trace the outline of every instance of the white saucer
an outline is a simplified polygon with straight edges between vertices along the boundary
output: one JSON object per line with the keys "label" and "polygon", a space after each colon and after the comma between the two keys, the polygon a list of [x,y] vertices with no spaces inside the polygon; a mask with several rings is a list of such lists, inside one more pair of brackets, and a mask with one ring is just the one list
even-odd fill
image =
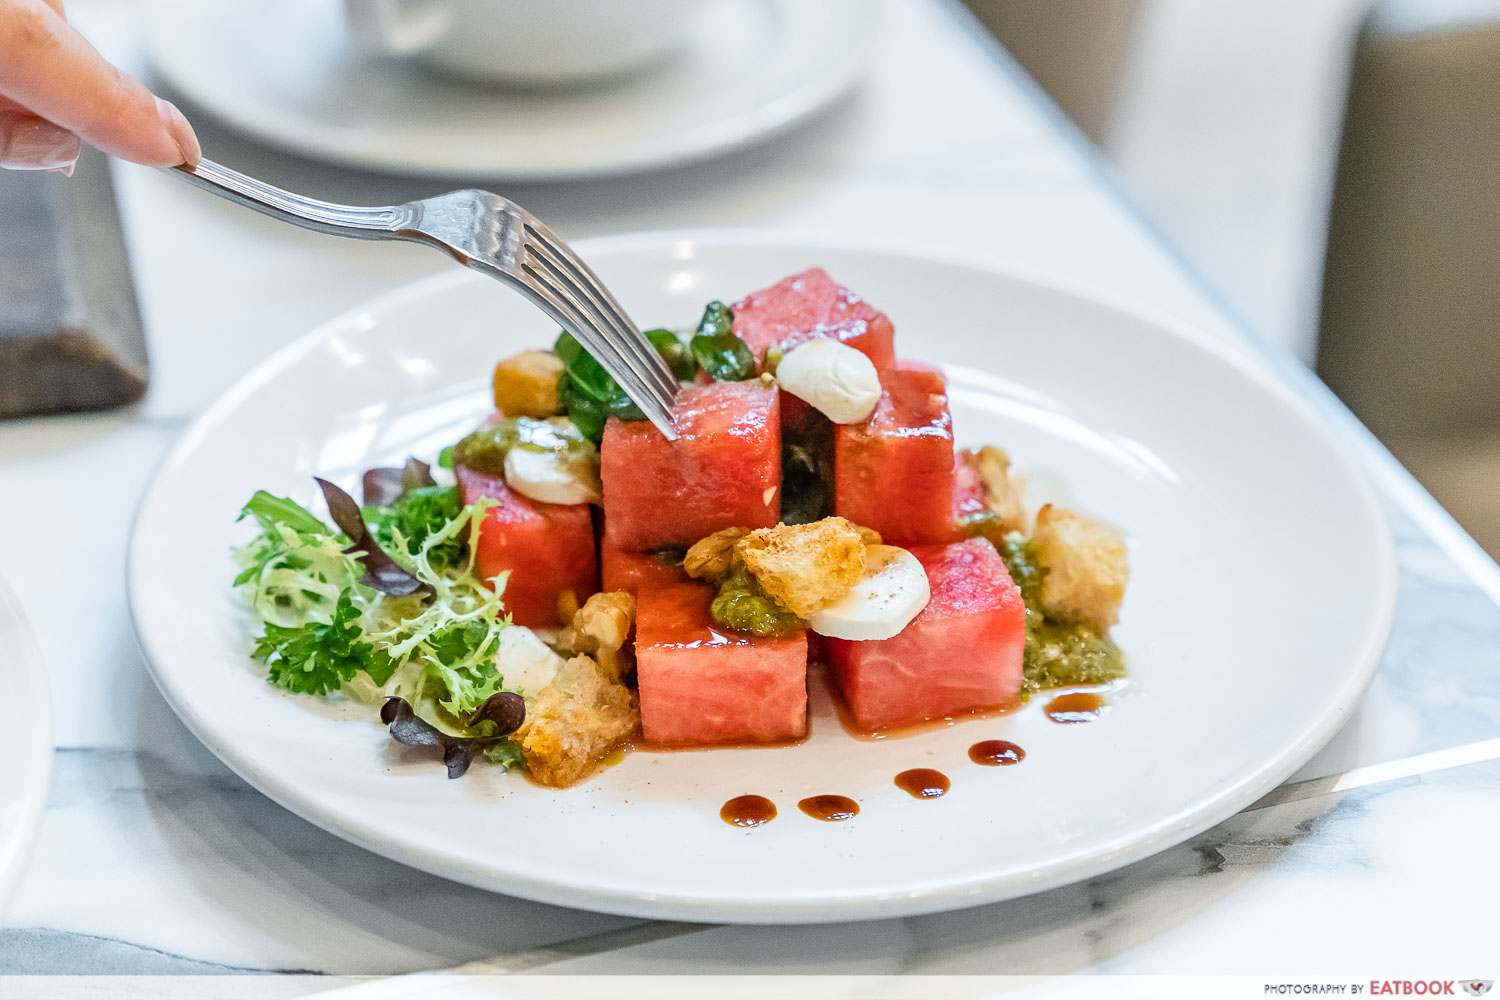
{"label": "white saucer", "polygon": [[[1120,525],[1131,548],[1131,582],[1116,634],[1131,663],[1131,680],[1105,716],[1087,725],[1057,725],[1038,699],[1019,712],[872,743],[843,732],[830,699],[814,684],[811,737],[799,746],[633,754],[576,789],[549,790],[486,766],[450,782],[435,759],[396,754],[370,708],[284,694],[267,684],[247,655],[253,640],[228,548],[251,533],[234,516],[257,487],[314,505],[314,473],[351,485],[364,468],[435,453],[478,423],[493,406],[487,377],[495,358],[550,341],[556,329],[520,297],[475,272],[455,269],[340,316],[257,366],[192,425],[154,477],[133,528],[128,575],[132,614],[155,679],[173,708],[208,747],[250,783],[298,814],[362,847],[455,880],[553,903],[666,919],[759,922],[855,920],[956,908],[1035,892],[1116,868],[1186,839],[1258,799],[1307,760],[1346,720],[1376,666],[1390,626],[1395,594],[1394,546],[1376,500],[1344,441],[1291,388],[1204,345],[1196,333],[980,261],[876,251],[763,233],[681,232],[589,241],[576,247],[643,324],[690,324],[709,297],[730,299],[815,263],[874,299],[895,321],[901,355],[945,365],[960,443],[1001,443],[1051,496]],[[782,815],[753,832],[720,821],[721,804],[746,792],[771,796]],[[800,798],[829,792],[857,798],[862,812],[849,823],[819,823],[797,810]],[[950,794],[919,802],[894,785],[895,774],[922,765],[951,776]],[[969,762],[969,746],[996,737],[1018,742],[1028,754],[1021,767],[987,768]]]}
{"label": "white saucer", "polygon": [[354,53],[336,0],[152,0],[148,33],[154,67],[173,89],[231,126],[261,141],[316,158],[403,174],[546,180],[625,173],[689,162],[746,144],[782,129],[829,104],[857,82],[873,44],[875,6],[861,0],[713,0],[700,12],[682,52],[656,67],[596,88],[523,91],[487,88],[429,73],[411,64],[373,59]]}

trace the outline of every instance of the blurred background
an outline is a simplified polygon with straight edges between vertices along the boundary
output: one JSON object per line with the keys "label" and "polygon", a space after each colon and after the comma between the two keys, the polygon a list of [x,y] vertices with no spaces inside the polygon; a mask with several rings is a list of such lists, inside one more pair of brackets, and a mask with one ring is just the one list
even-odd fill
{"label": "blurred background", "polygon": [[[1500,0],[962,0],[987,29],[1075,124],[1105,176],[1250,328],[1313,368],[1492,555],[1500,551],[1500,399],[1490,375],[1500,364],[1494,318],[1500,298]],[[588,212],[604,232],[629,220],[632,198],[658,206],[663,200],[634,178],[745,145],[745,161],[764,167],[802,139],[777,129],[832,103],[859,78],[870,42],[845,24],[864,20],[866,0],[783,3],[805,27],[727,58],[717,43],[749,32],[726,3],[727,20],[702,22],[686,55],[597,90],[539,87],[549,73],[565,73],[558,54],[517,29],[521,20],[563,19],[563,4],[464,4],[478,21],[507,21],[495,38],[454,31],[449,59],[513,69],[531,57],[528,87],[507,97],[357,57],[339,10],[388,7],[363,0],[114,3],[73,0],[69,9],[95,26],[123,28],[131,10],[157,9],[149,44],[165,81],[202,109],[226,111],[251,138],[368,171],[348,177],[241,145],[228,147],[274,181],[318,195],[335,175],[346,200],[404,200],[414,192],[393,175],[474,174],[501,159],[505,183],[552,182],[559,186],[519,188],[546,212]],[[120,405],[139,399],[147,384],[144,342],[137,319],[104,346],[120,362],[84,379],[67,367],[94,347],[21,339],[0,360],[0,416]],[[94,240],[98,227],[79,222],[117,216],[107,182],[89,194],[89,170],[67,188],[10,176],[12,235],[29,225],[40,248],[64,248],[50,273],[65,285],[71,261],[121,258],[121,239],[75,254],[48,226]],[[659,43],[692,0],[634,0],[588,6],[569,31],[593,31],[607,57],[630,56],[630,43]],[[674,224],[691,225],[728,176],[710,163],[673,191]],[[37,267],[0,268],[0,303],[16,304]],[[887,100],[962,102],[962,92],[923,93],[921,81],[905,81]],[[312,12],[287,30],[306,39],[295,61],[283,53],[278,18]],[[46,329],[64,294],[37,295],[39,315],[10,323]],[[623,175],[590,188],[592,202],[560,185],[589,173]],[[100,302],[134,304],[123,270]]]}
{"label": "blurred background", "polygon": [[1500,0],[967,0],[972,11],[1101,150],[1142,213],[1255,331],[1290,351],[1320,375],[1493,556],[1500,551],[1500,340]]}

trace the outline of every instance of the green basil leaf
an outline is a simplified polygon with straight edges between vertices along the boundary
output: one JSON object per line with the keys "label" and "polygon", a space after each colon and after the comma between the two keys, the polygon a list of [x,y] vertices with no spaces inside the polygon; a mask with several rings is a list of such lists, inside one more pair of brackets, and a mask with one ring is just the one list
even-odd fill
{"label": "green basil leaf", "polygon": [[717,381],[743,381],[755,378],[757,374],[754,356],[746,343],[732,332],[732,311],[721,301],[710,302],[690,343],[691,353],[702,369]]}

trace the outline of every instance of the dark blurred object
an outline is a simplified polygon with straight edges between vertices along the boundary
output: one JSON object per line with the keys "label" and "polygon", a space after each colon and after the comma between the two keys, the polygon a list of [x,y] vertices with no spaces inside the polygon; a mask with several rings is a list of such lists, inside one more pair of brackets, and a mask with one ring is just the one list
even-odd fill
{"label": "dark blurred object", "polygon": [[1500,0],[1390,0],[1375,7],[1358,41],[1331,213],[1317,363],[1318,373],[1491,554],[1500,555]]}
{"label": "dark blurred object", "polygon": [[1085,133],[1097,141],[1108,123],[1128,49],[1131,32],[1140,4],[1138,0],[964,0],[975,15]]}
{"label": "dark blurred object", "polygon": [[56,174],[0,170],[0,418],[115,407],[139,400],[146,390],[148,369],[144,339],[107,158],[87,148],[70,180]]}

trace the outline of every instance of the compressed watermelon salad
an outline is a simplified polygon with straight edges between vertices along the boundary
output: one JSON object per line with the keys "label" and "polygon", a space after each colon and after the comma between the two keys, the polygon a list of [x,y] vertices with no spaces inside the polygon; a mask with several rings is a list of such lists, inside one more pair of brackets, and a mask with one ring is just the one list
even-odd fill
{"label": "compressed watermelon salad", "polygon": [[1029,509],[1021,480],[1000,448],[956,449],[945,377],[938,368],[897,357],[893,323],[866,301],[814,267],[729,305],[711,302],[695,330],[647,333],[682,385],[674,404],[675,441],[667,440],[596,361],[565,331],[549,351],[529,350],[500,362],[493,373],[496,413],[429,465],[417,459],[364,473],[360,501],[320,478],[329,521],[286,498],[257,492],[242,511],[260,530],[237,554],[240,587],[261,626],[251,651],[272,684],[292,692],[368,703],[399,743],[430,748],[457,778],[480,758],[553,787],[576,784],[624,749],[787,743],[807,736],[809,670],[825,669],[849,726],[875,734],[1017,706],[1042,689],[1110,684],[1125,675],[1124,656],[1110,637],[1129,578],[1127,548],[1114,528],[1055,504]]}

